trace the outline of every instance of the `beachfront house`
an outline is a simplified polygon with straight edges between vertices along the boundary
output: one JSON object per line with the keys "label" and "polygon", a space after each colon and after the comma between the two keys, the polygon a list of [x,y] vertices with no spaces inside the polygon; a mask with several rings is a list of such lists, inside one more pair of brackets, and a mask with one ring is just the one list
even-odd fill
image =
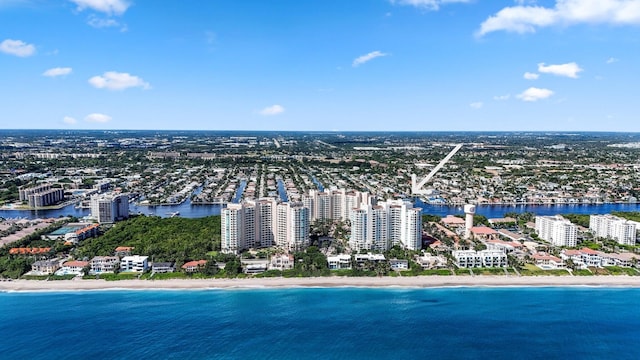
{"label": "beachfront house", "polygon": [[354,259],[355,263],[359,268],[363,268],[367,262],[375,263],[379,262],[386,261],[386,258],[381,254],[376,254],[369,253],[365,254],[358,254],[354,255]]}
{"label": "beachfront house", "polygon": [[113,273],[117,267],[120,261],[119,257],[113,256],[96,256],[90,260],[90,265],[91,267],[90,274]]}
{"label": "beachfront house", "polygon": [[205,266],[207,262],[207,260],[197,260],[195,261],[190,261],[186,263],[181,266],[182,270],[186,272],[187,273],[194,273],[199,272],[201,268]]}
{"label": "beachfront house", "polygon": [[332,270],[351,269],[351,255],[341,254],[339,255],[333,256],[329,256],[327,257],[328,267],[331,271]]}
{"label": "beachfront house", "polygon": [[283,270],[292,269],[294,266],[294,256],[291,254],[281,254],[277,255],[274,255],[271,259],[269,266],[269,270]]}
{"label": "beachfront house", "polygon": [[461,268],[488,267],[507,267],[507,258],[506,254],[498,250],[490,250],[485,250],[480,251],[468,250],[456,250],[451,253],[456,261],[456,265]]}
{"label": "beachfront house", "polygon": [[560,255],[563,260],[571,259],[577,269],[586,269],[589,267],[597,267],[597,268],[609,266],[630,267],[637,265],[640,260],[640,255],[629,253],[622,253],[618,254],[614,253],[606,253],[588,248],[582,248],[584,249],[576,250],[566,249],[562,251]]}
{"label": "beachfront house", "polygon": [[425,252],[422,256],[416,256],[415,261],[424,269],[428,269],[441,268],[446,267],[447,261],[445,257],[440,255],[436,256]]}
{"label": "beachfront house", "polygon": [[533,254],[533,258],[535,265],[544,270],[548,270],[563,269],[565,268],[565,264],[562,259],[552,255],[541,253]]}
{"label": "beachfront house", "polygon": [[126,256],[121,259],[120,266],[120,270],[123,272],[143,272],[147,271],[149,267],[148,264],[148,256],[132,255],[134,256]]}
{"label": "beachfront house", "polygon": [[80,275],[83,273],[83,269],[91,264],[87,261],[83,261],[74,260],[68,261],[62,264],[62,267],[55,272],[55,275]]}
{"label": "beachfront house", "polygon": [[244,273],[249,274],[253,274],[265,272],[270,264],[269,260],[263,259],[242,259],[241,262],[242,268]]}
{"label": "beachfront house", "polygon": [[404,271],[409,270],[409,265],[408,260],[404,259],[390,259],[389,261],[389,265],[391,269],[391,270],[400,271]]}
{"label": "beachfront house", "polygon": [[35,275],[48,275],[53,273],[60,268],[60,261],[57,259],[53,259],[51,260],[42,260],[34,262],[31,267],[31,272]]}
{"label": "beachfront house", "polygon": [[174,263],[170,262],[153,262],[153,263],[151,267],[153,273],[168,273],[173,272],[175,271],[175,267]]}

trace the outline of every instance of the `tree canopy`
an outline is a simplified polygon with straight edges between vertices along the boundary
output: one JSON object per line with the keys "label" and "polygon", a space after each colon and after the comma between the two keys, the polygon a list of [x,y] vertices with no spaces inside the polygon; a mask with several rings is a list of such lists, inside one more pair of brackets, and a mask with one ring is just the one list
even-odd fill
{"label": "tree canopy", "polygon": [[135,248],[134,253],[148,256],[155,261],[175,261],[179,264],[189,260],[205,259],[208,252],[220,250],[221,227],[220,216],[212,216],[203,218],[191,219],[177,217],[171,218],[137,216],[116,224],[101,237],[85,241],[78,249],[77,258],[112,255],[117,246],[129,246]]}

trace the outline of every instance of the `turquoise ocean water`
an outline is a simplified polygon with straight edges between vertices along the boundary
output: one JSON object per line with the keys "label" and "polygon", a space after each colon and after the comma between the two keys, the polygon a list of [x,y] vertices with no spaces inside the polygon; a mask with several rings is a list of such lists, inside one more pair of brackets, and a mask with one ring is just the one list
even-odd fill
{"label": "turquoise ocean water", "polygon": [[640,359],[640,289],[568,288],[453,288],[415,289],[314,288],[308,289],[247,290],[145,291],[16,292],[0,293],[0,358],[9,359]]}

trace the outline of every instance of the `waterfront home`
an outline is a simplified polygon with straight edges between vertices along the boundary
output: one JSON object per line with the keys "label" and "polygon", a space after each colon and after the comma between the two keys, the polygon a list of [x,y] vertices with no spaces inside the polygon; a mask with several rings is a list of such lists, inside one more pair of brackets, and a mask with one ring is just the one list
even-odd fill
{"label": "waterfront home", "polygon": [[566,249],[562,251],[560,255],[563,260],[571,259],[576,266],[581,269],[585,269],[589,267],[603,267],[603,260],[601,254],[605,254],[598,251],[588,248],[582,248],[584,249],[576,250]]}
{"label": "waterfront home", "polygon": [[242,259],[241,262],[242,268],[244,273],[248,274],[252,274],[261,273],[267,270],[269,265],[269,261],[265,259]]}
{"label": "waterfront home", "polygon": [[460,268],[465,268],[480,267],[482,262],[482,258],[473,250],[456,250],[451,253],[456,262],[456,265]]}
{"label": "waterfront home", "polygon": [[507,267],[507,259],[506,254],[501,251],[491,250],[483,250],[478,252],[482,259],[482,267]]}
{"label": "waterfront home", "polygon": [[564,260],[571,259],[578,269],[585,269],[588,267],[604,267],[608,266],[631,267],[637,265],[640,260],[640,255],[629,253],[606,253],[586,248],[578,250],[571,250],[567,249],[562,251],[560,255]]}
{"label": "waterfront home", "polygon": [[375,254],[369,253],[367,254],[358,254],[354,255],[354,260],[357,267],[361,268],[365,267],[365,263],[368,262],[375,263],[379,262],[386,261],[386,258],[381,254]]}
{"label": "waterfront home", "polygon": [[479,251],[469,250],[456,250],[451,253],[456,261],[456,265],[461,268],[486,267],[507,267],[507,255],[501,251],[495,250],[486,250]]}
{"label": "waterfront home", "polygon": [[134,256],[126,256],[121,259],[120,266],[120,270],[123,272],[144,272],[148,270],[148,256],[132,255]]}
{"label": "waterfront home", "polygon": [[425,252],[422,256],[416,256],[416,262],[424,269],[428,269],[441,268],[446,267],[447,261],[445,257],[439,255],[435,256]]}
{"label": "waterfront home", "polygon": [[291,254],[279,254],[272,257],[269,265],[269,269],[279,270],[283,270],[292,269],[294,266],[294,256]]}
{"label": "waterfront home", "polygon": [[91,267],[90,274],[113,273],[115,270],[120,260],[117,256],[96,256],[90,260],[90,265]]}
{"label": "waterfront home", "polygon": [[584,261],[582,256],[582,252],[579,250],[564,249],[560,254],[561,259],[566,263],[569,259],[570,260],[572,261],[576,269],[587,269],[588,267],[586,263]]}
{"label": "waterfront home", "polygon": [[31,267],[31,272],[35,275],[48,275],[53,273],[60,268],[60,261],[57,259],[53,259],[51,260],[42,260],[34,262]]}
{"label": "waterfront home", "polygon": [[186,263],[181,266],[182,270],[186,272],[187,273],[195,273],[200,271],[200,268],[205,266],[207,262],[207,260],[197,260],[195,261],[190,261]]}
{"label": "waterfront home", "polygon": [[73,261],[68,261],[62,264],[62,267],[55,272],[55,275],[78,275],[82,274],[84,268],[90,265],[88,261],[84,261],[72,260]]}
{"label": "waterfront home", "polygon": [[175,267],[174,263],[170,262],[153,262],[151,268],[153,273],[168,273],[173,272],[175,271]]}
{"label": "waterfront home", "polygon": [[561,269],[565,268],[565,264],[562,259],[552,255],[541,253],[539,253],[532,256],[534,260],[535,265],[544,270]]}
{"label": "waterfront home", "polygon": [[340,255],[330,256],[327,257],[328,267],[331,271],[332,270],[351,269],[351,255],[341,254]]}
{"label": "waterfront home", "polygon": [[404,271],[409,270],[409,265],[408,260],[404,259],[390,259],[389,262],[390,268],[393,270],[400,271]]}
{"label": "waterfront home", "polygon": [[601,257],[603,260],[603,266],[635,267],[640,263],[640,255],[635,254],[631,253],[618,253],[620,254],[612,253],[601,253]]}
{"label": "waterfront home", "polygon": [[602,257],[600,256],[600,252],[589,248],[584,248],[580,250],[581,255],[584,262],[588,267],[601,267],[602,265]]}
{"label": "waterfront home", "polygon": [[376,254],[368,253],[366,254],[356,254],[354,255],[354,259],[357,264],[362,263],[366,261],[377,262],[382,261],[386,261],[386,259],[383,254]]}

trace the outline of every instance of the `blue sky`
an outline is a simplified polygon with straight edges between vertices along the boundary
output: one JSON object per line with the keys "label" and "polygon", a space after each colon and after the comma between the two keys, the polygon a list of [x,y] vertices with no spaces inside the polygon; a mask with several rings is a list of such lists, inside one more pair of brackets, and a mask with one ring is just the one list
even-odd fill
{"label": "blue sky", "polygon": [[450,130],[599,131],[640,131],[637,87],[640,82],[640,0],[281,0],[0,0],[0,128],[252,130],[321,130],[446,131]]}

